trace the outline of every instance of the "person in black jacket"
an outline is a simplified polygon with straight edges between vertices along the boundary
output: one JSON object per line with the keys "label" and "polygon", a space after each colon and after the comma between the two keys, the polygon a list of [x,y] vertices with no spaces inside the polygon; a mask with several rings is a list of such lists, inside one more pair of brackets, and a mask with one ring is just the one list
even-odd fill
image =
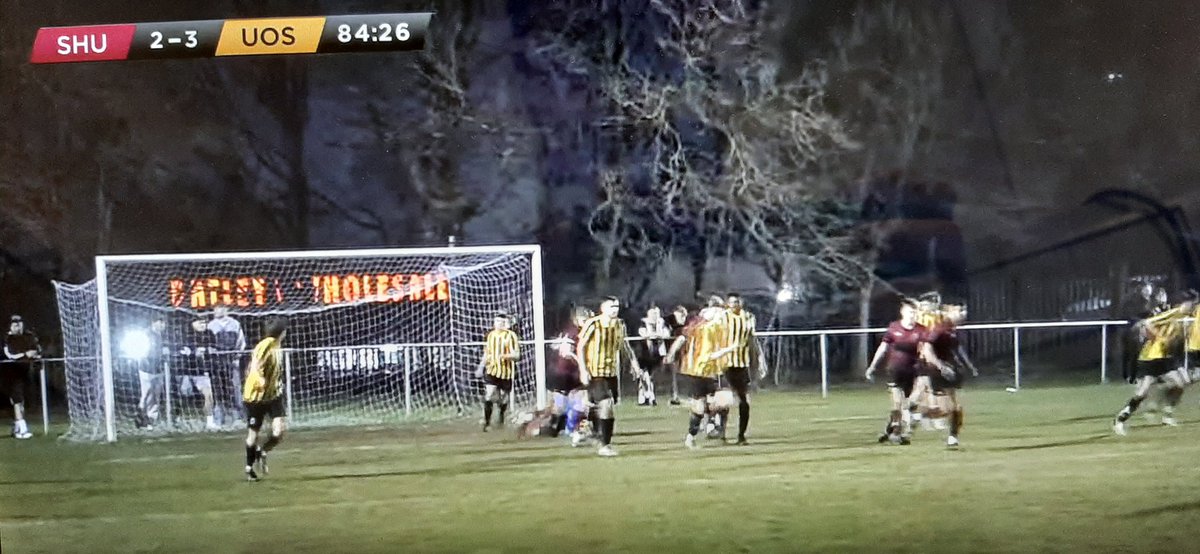
{"label": "person in black jacket", "polygon": [[12,315],[10,322],[10,331],[5,337],[4,347],[5,361],[0,366],[0,392],[7,396],[13,408],[14,421],[12,435],[19,439],[27,439],[33,437],[24,418],[24,402],[25,390],[28,386],[33,368],[33,361],[41,357],[41,348],[36,335],[26,329],[23,319],[20,315]]}

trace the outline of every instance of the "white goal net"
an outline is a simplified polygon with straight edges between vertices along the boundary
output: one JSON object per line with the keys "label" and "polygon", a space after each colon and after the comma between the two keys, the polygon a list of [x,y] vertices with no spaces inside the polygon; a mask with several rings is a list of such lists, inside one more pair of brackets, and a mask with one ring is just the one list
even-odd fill
{"label": "white goal net", "polygon": [[97,257],[97,278],[81,285],[55,283],[65,348],[70,420],[69,439],[114,441],[118,436],[242,429],[240,394],[242,370],[268,316],[285,315],[291,322],[285,344],[285,400],[292,426],[362,425],[478,415],[484,384],[473,375],[495,313],[503,310],[514,317],[514,328],[524,343],[512,397],[516,407],[544,407],[544,349],[530,346],[543,343],[540,249],[536,246],[509,246],[305,252],[126,256]]}

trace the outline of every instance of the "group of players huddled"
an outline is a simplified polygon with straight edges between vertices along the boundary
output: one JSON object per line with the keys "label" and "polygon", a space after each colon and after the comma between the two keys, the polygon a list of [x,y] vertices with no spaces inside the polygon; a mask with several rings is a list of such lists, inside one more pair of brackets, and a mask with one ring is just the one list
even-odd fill
{"label": "group of players huddled", "polygon": [[872,381],[880,363],[884,364],[892,404],[885,428],[878,440],[882,443],[910,444],[913,420],[917,419],[936,428],[945,428],[949,418],[947,446],[953,448],[959,446],[959,435],[963,422],[963,405],[958,392],[968,371],[977,377],[978,371],[968,357],[957,335],[957,328],[967,317],[966,307],[960,303],[943,303],[938,293],[927,293],[918,300],[907,298],[902,300],[899,319],[889,324],[865,374]]}
{"label": "group of players huddled", "polygon": [[[617,456],[612,441],[615,419],[614,406],[619,397],[618,374],[624,361],[638,385],[638,405],[657,406],[653,375],[664,367],[673,370],[673,404],[678,404],[680,383],[689,397],[690,416],[684,442],[688,448],[698,448],[696,438],[704,418],[709,418],[710,437],[724,439],[729,412],[736,404],[739,414],[737,444],[745,445],[750,413],[749,392],[753,369],[760,378],[766,374],[766,365],[755,338],[755,317],[745,309],[741,295],[712,296],[698,313],[691,317],[683,306],[674,309],[668,321],[656,306],[649,309],[638,330],[638,337],[630,342],[625,324],[620,318],[620,300],[609,296],[600,303],[598,316],[584,306],[573,310],[571,323],[554,342],[557,361],[547,373],[547,388],[554,396],[549,409],[530,415],[519,430],[522,436],[535,435],[558,436],[564,432],[570,433],[572,447],[594,442],[599,456]],[[497,314],[492,331],[487,335],[476,375],[485,380],[483,431],[490,429],[493,409],[498,404],[502,423],[520,349],[508,315]],[[729,388],[718,387],[722,377]]]}

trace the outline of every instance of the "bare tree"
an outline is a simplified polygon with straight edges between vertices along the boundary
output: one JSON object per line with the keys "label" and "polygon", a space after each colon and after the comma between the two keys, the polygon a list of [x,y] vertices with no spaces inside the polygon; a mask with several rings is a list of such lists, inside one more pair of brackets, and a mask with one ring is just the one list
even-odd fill
{"label": "bare tree", "polygon": [[[852,289],[871,278],[861,239],[854,234],[854,206],[835,177],[845,155],[861,148],[826,103],[827,67],[814,62],[793,78],[782,78],[775,56],[765,45],[769,14],[740,0],[651,0],[649,13],[641,17],[604,17],[598,32],[586,15],[571,16],[562,32],[545,39],[540,54],[558,58],[566,69],[586,73],[610,107],[598,123],[620,130],[618,140],[608,146],[615,151],[597,171],[602,197],[593,214],[591,229],[603,252],[598,271],[607,276],[619,262],[648,276],[686,240],[694,240],[693,261],[740,257],[762,264],[778,283],[797,278]],[[630,19],[650,28],[663,55],[652,63],[634,57],[624,45],[639,43]],[[605,2],[600,12],[631,10],[620,1]]]}

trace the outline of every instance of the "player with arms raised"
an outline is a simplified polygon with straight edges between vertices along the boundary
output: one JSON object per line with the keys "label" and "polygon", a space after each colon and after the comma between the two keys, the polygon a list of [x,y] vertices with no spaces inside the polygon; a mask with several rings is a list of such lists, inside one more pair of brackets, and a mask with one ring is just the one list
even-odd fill
{"label": "player with arms raised", "polygon": [[884,432],[879,439],[881,443],[890,440],[904,444],[910,443],[911,425],[911,414],[907,408],[907,401],[912,392],[917,375],[918,355],[921,343],[926,339],[927,330],[916,321],[918,307],[913,300],[907,298],[902,301],[900,312],[900,319],[890,323],[865,374],[867,380],[873,380],[873,376],[881,362],[886,358],[885,368],[888,375],[888,386],[892,404],[888,422]]}
{"label": "player with arms raised", "polygon": [[476,377],[485,379],[484,417],[482,431],[487,432],[490,427],[494,403],[499,405],[499,424],[503,427],[516,370],[516,363],[520,356],[519,341],[516,333],[511,330],[511,320],[507,313],[497,313],[493,320],[493,328],[486,337],[484,351],[477,368]]}
{"label": "player with arms raised", "polygon": [[[243,389],[243,401],[247,417],[246,458],[245,473],[249,481],[257,481],[260,477],[253,468],[256,462],[265,476],[267,472],[266,454],[279,444],[285,431],[286,411],[282,395],[283,387],[283,369],[281,344],[286,334],[288,322],[285,318],[277,317],[267,321],[264,331],[265,336],[253,349],[247,368]],[[271,419],[271,435],[260,447],[258,443],[260,427],[269,415]]]}
{"label": "player with arms raised", "polygon": [[622,356],[629,361],[634,379],[641,379],[641,369],[633,352],[626,340],[627,333],[625,323],[619,319],[620,301],[614,297],[606,297],[600,305],[600,315],[591,318],[584,324],[576,349],[576,356],[580,366],[580,380],[588,389],[589,401],[596,406],[600,439],[599,455],[608,457],[618,455],[611,445],[615,421],[614,407],[618,385],[617,377]]}

